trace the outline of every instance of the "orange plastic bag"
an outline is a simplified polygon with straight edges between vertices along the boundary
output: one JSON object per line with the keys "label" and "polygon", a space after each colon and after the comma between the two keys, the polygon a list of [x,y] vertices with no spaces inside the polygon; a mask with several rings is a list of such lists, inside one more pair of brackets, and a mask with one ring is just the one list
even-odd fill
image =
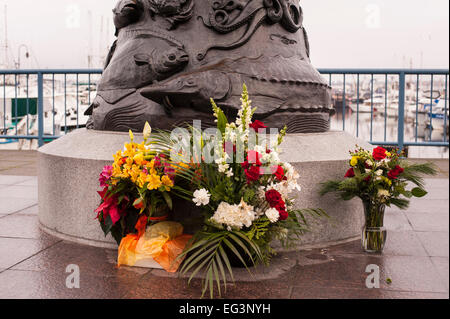
{"label": "orange plastic bag", "polygon": [[173,273],[177,271],[183,259],[182,258],[176,259],[182,253],[190,239],[192,238],[192,235],[181,235],[175,239],[167,242],[162,248],[162,253],[153,259],[164,268],[168,272]]}
{"label": "orange plastic bag", "polygon": [[134,266],[137,261],[144,259],[151,258],[163,267],[167,272],[176,272],[182,260],[177,258],[183,251],[187,243],[193,237],[189,235],[183,235],[183,225],[173,222],[161,222],[150,227],[149,226],[145,232],[146,218],[144,215],[138,222],[136,226],[139,234],[132,234],[123,238],[119,248],[118,259],[118,266],[123,265]]}

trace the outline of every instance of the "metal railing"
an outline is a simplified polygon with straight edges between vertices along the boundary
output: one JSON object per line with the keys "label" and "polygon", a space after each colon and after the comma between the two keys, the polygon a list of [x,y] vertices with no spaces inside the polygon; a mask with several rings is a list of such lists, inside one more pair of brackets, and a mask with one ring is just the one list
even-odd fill
{"label": "metal railing", "polygon": [[[369,78],[368,82],[370,86],[369,90],[370,112],[370,132],[368,140],[371,144],[378,145],[396,146],[402,149],[406,146],[436,146],[447,147],[449,146],[447,134],[448,128],[448,81],[449,69],[318,69],[323,76],[328,76],[329,83],[335,91],[341,87],[342,93],[342,104],[336,109],[344,115],[347,114],[348,101],[347,97],[348,83],[349,76],[354,76],[356,92],[351,92],[356,95],[356,136],[359,137],[361,97],[361,78],[364,76]],[[374,95],[375,89],[374,85],[376,76],[381,77],[384,83],[381,87],[384,95],[384,109],[382,112],[384,119],[384,140],[373,140],[375,111],[374,106]],[[439,89],[443,92],[444,109],[443,112],[443,134],[442,141],[433,141],[432,138],[433,123],[433,106],[435,102],[434,93],[436,88],[435,84],[437,75],[441,77],[441,84]],[[429,119],[428,128],[430,132],[429,137],[419,142],[418,128],[420,124],[419,119],[419,114],[421,82],[424,76],[429,76],[428,88],[430,93],[429,102],[429,111],[422,111],[423,114],[428,115]],[[391,141],[387,140],[387,128],[388,108],[390,104],[388,97],[389,92],[388,87],[389,81],[397,87],[398,97],[397,101],[398,107],[398,112],[394,115],[397,119],[397,141]],[[412,141],[405,141],[405,101],[406,103],[407,82],[411,90],[415,90],[415,101],[414,99],[415,112],[414,125],[415,135]],[[342,130],[346,131],[346,117],[342,115]],[[333,77],[340,76],[340,83],[333,83]]]}
{"label": "metal railing", "polygon": [[[419,70],[403,69],[320,69],[319,72],[327,78],[335,93],[334,106],[338,114],[332,121],[341,130],[339,115],[342,115],[342,130],[349,131],[349,123],[356,127],[350,132],[369,141],[371,144],[378,145],[397,146],[402,149],[406,146],[449,146],[447,135],[448,127],[448,69],[423,69]],[[83,106],[91,104],[91,94],[95,94],[94,87],[103,71],[98,69],[55,70],[0,70],[0,119],[0,140],[37,140],[39,145],[58,138],[72,129],[82,127],[84,123],[80,123],[80,85],[88,86],[86,90],[88,96]],[[434,92],[438,92],[444,101],[443,118],[443,140],[432,140],[435,99]],[[429,117],[427,124],[430,136],[419,138],[420,123],[419,114]],[[76,122],[72,126],[68,125],[68,86],[71,86],[71,108],[76,116]],[[429,100],[429,110],[423,111],[423,102],[420,102],[420,95],[423,91],[422,81],[430,93]],[[407,102],[414,118],[405,118],[406,92],[415,91],[415,100]],[[365,112],[370,114],[367,137],[362,134],[362,107],[365,107]],[[407,119],[412,120],[414,135],[412,140],[405,139],[405,123]],[[389,138],[387,132],[392,116],[396,117],[396,141],[392,134]],[[380,133],[374,127],[374,123],[380,123],[380,119],[384,126],[383,139],[374,139],[374,133]],[[384,109],[379,110],[375,107],[374,94],[384,95]],[[65,129],[59,134],[56,129],[55,115],[59,112],[65,114],[60,124]],[[37,130],[30,132],[30,120],[33,115],[37,118]],[[389,114],[388,110],[392,105],[389,95],[394,93],[396,97],[395,105],[398,106]],[[25,99],[26,108],[22,107],[22,116],[19,116],[19,99]],[[37,107],[34,115],[30,107],[30,102],[36,99]],[[26,125],[26,129],[18,130],[19,118]],[[50,121],[53,127],[45,131],[45,121]],[[337,97],[339,90],[343,100],[339,105]],[[35,96],[30,96],[32,87],[36,89]],[[56,106],[55,95],[60,97],[58,106]],[[48,90],[44,92],[44,87],[47,83]],[[10,123],[6,120],[9,114]],[[49,111],[53,116],[48,116]],[[25,85],[22,78],[25,77]]]}

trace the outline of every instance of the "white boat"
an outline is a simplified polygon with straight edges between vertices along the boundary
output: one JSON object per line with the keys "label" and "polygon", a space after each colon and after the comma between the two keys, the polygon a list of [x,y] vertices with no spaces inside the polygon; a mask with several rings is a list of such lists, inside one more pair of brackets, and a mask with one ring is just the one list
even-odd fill
{"label": "white boat", "polygon": [[380,95],[378,94],[373,96],[373,100],[372,98],[366,99],[363,103],[359,103],[359,107],[357,103],[355,103],[351,104],[351,108],[353,112],[366,113],[372,113],[376,114],[384,111],[385,104],[385,100],[384,95]]}

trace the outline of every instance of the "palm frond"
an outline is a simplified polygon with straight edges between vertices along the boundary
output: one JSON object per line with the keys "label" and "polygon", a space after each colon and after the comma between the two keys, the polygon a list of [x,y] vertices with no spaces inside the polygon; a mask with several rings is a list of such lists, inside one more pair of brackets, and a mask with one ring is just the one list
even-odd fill
{"label": "palm frond", "polygon": [[247,238],[245,235],[238,231],[220,231],[222,232],[208,233],[204,232],[200,233],[189,248],[182,253],[179,258],[187,257],[183,262],[180,268],[180,274],[184,275],[191,271],[188,282],[189,284],[195,276],[200,273],[204,274],[202,282],[202,298],[209,291],[210,297],[214,299],[215,286],[217,290],[220,297],[222,292],[221,286],[227,287],[227,272],[233,282],[234,280],[233,273],[229,257],[225,251],[225,248],[237,257],[242,263],[246,269],[250,272],[249,267],[245,261],[244,256],[248,257],[253,265],[262,258],[262,254],[258,246]]}

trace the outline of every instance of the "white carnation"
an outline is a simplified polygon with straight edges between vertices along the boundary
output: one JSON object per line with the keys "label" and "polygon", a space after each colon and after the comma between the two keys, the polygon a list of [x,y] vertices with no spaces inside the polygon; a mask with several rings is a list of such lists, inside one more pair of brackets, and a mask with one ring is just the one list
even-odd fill
{"label": "white carnation", "polygon": [[196,190],[193,195],[194,196],[193,201],[196,205],[197,206],[204,206],[209,204],[211,194],[210,196],[209,192],[205,189],[199,189],[201,190]]}
{"label": "white carnation", "polygon": [[254,207],[247,204],[242,200],[239,205],[231,205],[225,202],[220,203],[220,204],[213,216],[211,220],[219,224],[226,225],[228,230],[230,227],[240,229],[244,227],[251,227],[252,223],[256,218],[256,214],[254,210]]}
{"label": "white carnation", "polygon": [[276,208],[271,208],[266,211],[265,214],[270,221],[272,223],[276,223],[279,219],[279,213]]}

